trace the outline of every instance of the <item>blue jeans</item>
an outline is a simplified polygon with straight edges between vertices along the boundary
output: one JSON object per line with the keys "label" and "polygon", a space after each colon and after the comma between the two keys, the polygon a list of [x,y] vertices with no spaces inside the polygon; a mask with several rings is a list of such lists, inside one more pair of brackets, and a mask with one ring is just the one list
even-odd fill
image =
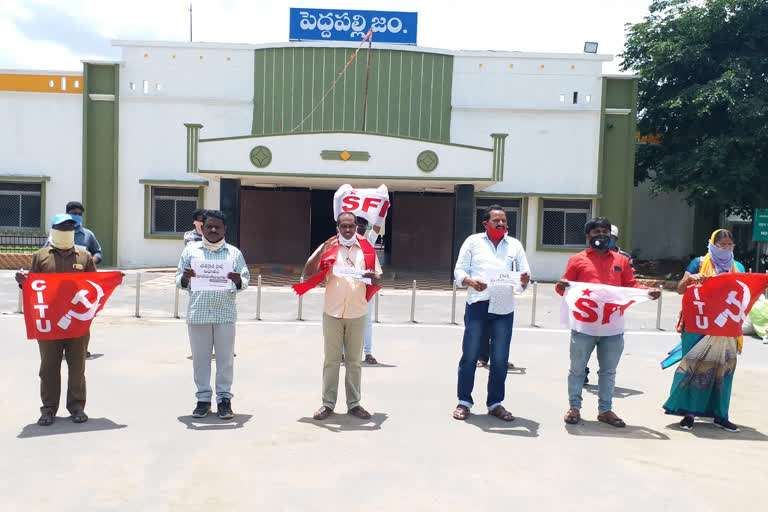
{"label": "blue jeans", "polygon": [[475,303],[466,305],[464,320],[465,326],[462,348],[462,355],[458,369],[458,394],[459,404],[471,408],[473,404],[472,395],[479,351],[486,327],[490,329],[491,336],[490,351],[490,360],[487,399],[487,406],[490,410],[501,404],[505,395],[505,384],[513,324],[514,313],[500,315],[488,313],[489,301],[479,301]]}
{"label": "blue jeans", "polygon": [[570,408],[582,409],[582,388],[584,384],[585,370],[593,351],[597,346],[597,356],[599,364],[598,397],[598,408],[600,413],[612,411],[612,401],[615,384],[616,369],[623,351],[624,345],[623,334],[611,336],[592,336],[572,330],[570,342],[570,368],[568,378],[568,388]]}

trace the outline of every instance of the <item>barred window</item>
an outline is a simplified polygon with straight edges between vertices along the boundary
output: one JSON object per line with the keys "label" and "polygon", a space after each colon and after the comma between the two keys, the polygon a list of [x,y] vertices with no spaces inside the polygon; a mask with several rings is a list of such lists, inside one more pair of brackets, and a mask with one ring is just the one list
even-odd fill
{"label": "barred window", "polygon": [[40,230],[42,206],[41,201],[41,191],[42,185],[37,183],[0,182],[0,229],[29,230]]}
{"label": "barred window", "polygon": [[592,216],[592,200],[567,200],[543,199],[541,247],[576,248],[581,248],[585,246],[585,239],[584,228],[587,221]]}
{"label": "barred window", "polygon": [[151,186],[151,233],[161,235],[181,235],[192,226],[192,212],[199,207],[198,188],[182,187]]}
{"label": "barred window", "polygon": [[508,234],[513,237],[519,239],[521,234],[522,210],[522,200],[517,198],[513,199],[505,198],[488,198],[484,197],[476,199],[476,233],[485,232],[485,228],[482,223],[485,210],[490,206],[496,204],[502,207],[506,214],[507,218]]}

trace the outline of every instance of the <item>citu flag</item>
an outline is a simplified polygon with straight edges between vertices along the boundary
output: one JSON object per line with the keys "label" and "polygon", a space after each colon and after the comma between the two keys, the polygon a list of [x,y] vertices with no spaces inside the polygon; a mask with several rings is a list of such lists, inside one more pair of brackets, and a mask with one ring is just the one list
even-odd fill
{"label": "citu flag", "polygon": [[700,284],[689,286],[683,298],[682,307],[685,331],[713,336],[738,337],[742,335],[742,324],[752,307],[768,284],[768,275],[753,273],[734,273],[728,272],[711,277]]}
{"label": "citu flag", "polygon": [[651,300],[647,288],[619,287],[600,284],[576,282],[570,282],[563,295],[561,306],[561,323],[578,332],[595,336],[610,336],[624,333],[624,314],[627,308],[633,304]]}
{"label": "citu flag", "polygon": [[27,274],[27,278],[22,284],[24,314],[28,339],[49,340],[57,340],[74,338],[87,335],[92,320],[104,306],[116,287],[122,283],[123,275],[118,271],[104,272],[62,273],[35,273]]}

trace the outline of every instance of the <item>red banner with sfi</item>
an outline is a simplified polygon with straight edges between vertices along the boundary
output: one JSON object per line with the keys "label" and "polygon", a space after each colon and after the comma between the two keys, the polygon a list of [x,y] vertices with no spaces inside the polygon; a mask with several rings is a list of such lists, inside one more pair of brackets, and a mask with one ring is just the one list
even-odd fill
{"label": "red banner with sfi", "polygon": [[726,273],[709,278],[701,284],[689,286],[683,298],[683,312],[685,331],[715,336],[737,337],[742,335],[742,324],[755,302],[763,292],[768,284],[768,275],[752,273]]}
{"label": "red banner with sfi", "polygon": [[76,338],[87,334],[92,320],[104,306],[116,287],[122,283],[123,274],[117,270],[108,272],[56,273],[28,274],[22,285],[24,313],[28,339],[53,340]]}

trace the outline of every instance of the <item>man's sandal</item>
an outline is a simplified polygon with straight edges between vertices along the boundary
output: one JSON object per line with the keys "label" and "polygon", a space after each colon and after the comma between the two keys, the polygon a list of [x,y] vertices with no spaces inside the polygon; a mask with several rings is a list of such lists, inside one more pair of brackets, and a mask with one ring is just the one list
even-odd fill
{"label": "man's sandal", "polygon": [[459,420],[466,420],[470,414],[470,410],[466,406],[459,404],[456,408],[453,413],[453,418]]}
{"label": "man's sandal", "polygon": [[52,412],[47,411],[43,412],[37,422],[38,425],[43,426],[48,426],[52,425],[55,419],[55,417]]}
{"label": "man's sandal", "polygon": [[494,409],[488,411],[488,414],[496,417],[504,421],[508,422],[512,421],[516,418],[501,405],[497,405]]}
{"label": "man's sandal", "polygon": [[579,423],[580,419],[580,410],[575,408],[570,408],[566,413],[564,417],[565,424],[570,424],[574,425]]}
{"label": "man's sandal", "polygon": [[602,413],[597,416],[598,421],[606,423],[610,425],[618,428],[622,428],[626,426],[625,422],[620,418],[612,411],[609,411]]}
{"label": "man's sandal", "polygon": [[333,410],[326,406],[323,406],[315,412],[312,419],[320,421],[327,419],[333,412]]}
{"label": "man's sandal", "polygon": [[73,422],[76,423],[84,423],[88,420],[88,416],[86,414],[83,410],[76,410],[71,416]]}

